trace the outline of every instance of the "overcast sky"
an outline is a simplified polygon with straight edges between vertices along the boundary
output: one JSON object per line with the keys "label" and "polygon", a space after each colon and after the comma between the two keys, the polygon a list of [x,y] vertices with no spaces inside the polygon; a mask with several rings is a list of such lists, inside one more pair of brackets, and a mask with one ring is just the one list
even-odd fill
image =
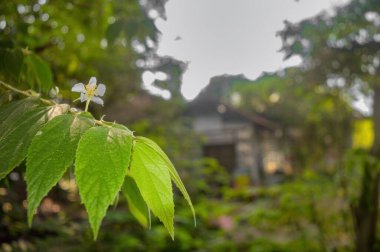
{"label": "overcast sky", "polygon": [[183,61],[188,62],[188,68],[184,75],[182,90],[183,95],[188,99],[193,99],[208,83],[210,78],[216,75],[227,74],[243,74],[249,78],[255,79],[264,71],[275,71],[281,68],[299,63],[298,59],[291,59],[284,62],[282,53],[278,52],[281,46],[281,39],[275,33],[284,27],[283,20],[295,22],[317,14],[324,10],[332,10],[334,6],[347,2],[346,0],[302,0],[298,1],[292,0],[169,0],[166,6],[167,20],[158,19],[156,24],[162,33],[158,53],[163,56],[167,55]]}

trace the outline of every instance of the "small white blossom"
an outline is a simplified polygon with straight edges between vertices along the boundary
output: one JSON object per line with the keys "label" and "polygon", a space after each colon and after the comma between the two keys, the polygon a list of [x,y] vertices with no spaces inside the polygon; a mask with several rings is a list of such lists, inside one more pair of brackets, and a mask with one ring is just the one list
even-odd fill
{"label": "small white blossom", "polygon": [[104,104],[103,100],[99,97],[103,96],[106,90],[106,86],[105,85],[101,83],[97,85],[96,83],[97,83],[96,77],[91,77],[87,85],[85,85],[82,83],[78,83],[73,86],[71,90],[73,92],[77,92],[81,93],[80,98],[81,102],[83,102],[89,100],[94,102],[103,106]]}

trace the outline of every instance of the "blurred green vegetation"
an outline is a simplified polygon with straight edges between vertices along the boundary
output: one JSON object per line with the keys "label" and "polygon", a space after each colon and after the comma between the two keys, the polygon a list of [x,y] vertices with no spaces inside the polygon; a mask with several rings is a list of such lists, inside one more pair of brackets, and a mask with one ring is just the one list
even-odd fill
{"label": "blurred green vegetation", "polygon": [[[375,251],[380,248],[378,227],[369,227],[370,234],[358,224],[361,220],[358,209],[371,216],[378,212],[377,193],[365,193],[378,186],[379,154],[373,147],[377,143],[376,120],[365,118],[351,107],[356,94],[352,88],[367,96],[374,94],[378,83],[379,44],[378,40],[379,26],[366,19],[368,13],[379,18],[380,4],[373,0],[362,1],[354,0],[331,16],[323,14],[297,24],[287,23],[281,34],[286,56],[299,55],[304,61],[304,67],[287,69],[282,72],[266,74],[254,81],[238,81],[234,83],[227,97],[233,105],[245,111],[259,114],[278,123],[286,137],[289,154],[296,169],[281,183],[265,187],[230,186],[230,174],[213,159],[200,159],[197,150],[203,139],[191,130],[189,121],[181,116],[185,103],[179,91],[186,64],[175,59],[159,57],[156,53],[159,33],[154,23],[155,16],[164,17],[165,0],[137,1],[108,0],[30,1],[11,1],[1,0],[0,5],[0,79],[23,89],[33,89],[47,96],[54,85],[60,88],[60,100],[67,102],[76,99],[69,90],[74,83],[87,81],[90,76],[94,76],[107,85],[104,108],[90,107],[97,116],[107,115],[106,119],[126,123],[130,129],[155,141],[167,152],[179,171],[193,201],[197,214],[197,227],[194,227],[190,211],[181,197],[176,197],[175,241],[171,240],[165,229],[154,220],[150,230],[142,229],[128,211],[123,198],[106,216],[97,241],[93,242],[83,207],[80,203],[71,170],[44,201],[32,227],[27,227],[24,175],[24,169],[22,165],[6,179],[0,182],[0,250],[7,251],[351,251]],[[149,94],[142,86],[141,76],[145,71],[164,72],[170,78],[155,81],[156,86],[170,92],[171,98],[166,100]],[[0,104],[19,97],[13,93],[0,88]],[[361,232],[375,238],[362,250],[358,245]],[[367,32],[369,41],[359,42],[363,30]],[[327,154],[332,154],[334,162],[330,163]],[[371,219],[372,223],[378,223],[377,217]]]}
{"label": "blurred green vegetation", "polygon": [[[151,230],[146,230],[137,223],[126,209],[126,204],[121,198],[117,207],[109,212],[103,224],[98,241],[94,242],[88,229],[84,212],[79,205],[77,195],[68,202],[58,200],[68,191],[53,193],[41,208],[40,216],[31,229],[26,225],[25,211],[22,207],[22,197],[17,201],[12,198],[13,208],[3,219],[3,223],[8,225],[8,239],[13,237],[3,247],[13,246],[16,250],[26,246],[31,250],[40,251],[123,251],[127,250],[138,251],[303,251],[306,247],[308,251],[348,251],[352,249],[353,231],[348,201],[343,188],[338,187],[339,177],[326,174],[319,174],[311,170],[306,170],[296,178],[290,178],[285,183],[265,188],[246,188],[238,190],[231,188],[225,182],[226,174],[221,176],[225,170],[210,160],[193,167],[196,171],[196,176],[183,181],[194,190],[192,194],[197,212],[198,224],[194,229],[191,213],[186,207],[186,203],[178,197],[176,201],[176,239],[172,241],[164,228],[154,219]],[[59,206],[59,212],[53,211],[55,205]],[[8,202],[10,196],[6,196]]]}

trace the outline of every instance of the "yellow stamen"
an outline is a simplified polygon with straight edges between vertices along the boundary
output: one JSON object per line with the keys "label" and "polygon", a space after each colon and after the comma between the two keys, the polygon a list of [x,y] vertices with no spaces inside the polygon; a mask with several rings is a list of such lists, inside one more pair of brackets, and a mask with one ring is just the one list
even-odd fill
{"label": "yellow stamen", "polygon": [[95,93],[96,91],[97,85],[91,86],[88,84],[85,86],[86,93],[88,97],[92,97]]}

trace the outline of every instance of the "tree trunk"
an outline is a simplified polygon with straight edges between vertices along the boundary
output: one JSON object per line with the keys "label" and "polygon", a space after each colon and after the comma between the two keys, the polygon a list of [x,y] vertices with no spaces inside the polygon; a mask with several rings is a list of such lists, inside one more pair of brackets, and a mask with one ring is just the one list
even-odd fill
{"label": "tree trunk", "polygon": [[[379,185],[380,175],[375,166],[377,162],[365,162],[364,171],[361,188],[361,192],[358,204],[353,210],[354,214],[356,241],[356,251],[361,252],[367,252],[374,251],[374,246],[376,238],[376,227],[378,216],[377,212],[379,200]],[[373,115],[374,137],[374,142],[370,154],[378,160],[380,157],[380,87],[379,85],[374,88]]]}

